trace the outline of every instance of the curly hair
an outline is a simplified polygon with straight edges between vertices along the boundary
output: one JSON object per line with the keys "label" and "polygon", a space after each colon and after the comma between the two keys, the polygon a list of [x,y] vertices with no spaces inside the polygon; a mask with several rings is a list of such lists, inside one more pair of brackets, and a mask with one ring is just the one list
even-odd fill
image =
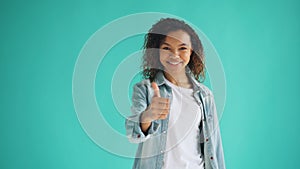
{"label": "curly hair", "polygon": [[198,36],[194,30],[187,24],[183,21],[173,18],[162,18],[155,24],[151,28],[145,36],[145,39],[143,47],[144,51],[142,67],[143,71],[143,77],[150,80],[152,82],[159,71],[164,69],[159,59],[159,51],[154,49],[159,49],[161,45],[164,41],[168,33],[179,30],[186,32],[190,37],[192,45],[192,51],[188,65],[192,73],[197,80],[201,82],[205,80],[205,71],[204,58],[203,47],[201,42]]}

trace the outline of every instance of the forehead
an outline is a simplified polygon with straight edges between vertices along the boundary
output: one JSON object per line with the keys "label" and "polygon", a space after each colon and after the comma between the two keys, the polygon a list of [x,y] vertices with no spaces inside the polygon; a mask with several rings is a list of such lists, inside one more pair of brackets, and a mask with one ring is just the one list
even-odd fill
{"label": "forehead", "polygon": [[184,31],[180,30],[176,30],[178,31],[173,31],[168,33],[164,41],[164,42],[173,45],[171,44],[177,45],[175,44],[180,44],[184,43],[190,46],[191,44],[191,42],[189,34]]}

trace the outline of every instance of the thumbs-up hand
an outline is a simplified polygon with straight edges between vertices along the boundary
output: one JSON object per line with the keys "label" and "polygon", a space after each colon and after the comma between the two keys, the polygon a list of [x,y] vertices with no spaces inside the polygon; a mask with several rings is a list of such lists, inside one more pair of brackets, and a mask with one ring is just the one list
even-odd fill
{"label": "thumbs-up hand", "polygon": [[158,87],[156,83],[154,82],[152,82],[151,85],[154,91],[154,96],[152,97],[160,97],[160,92]]}
{"label": "thumbs-up hand", "polygon": [[154,120],[161,119],[166,119],[167,115],[168,116],[170,109],[169,103],[169,99],[167,98],[163,98],[160,96],[160,92],[158,87],[156,83],[155,82],[151,82],[153,83],[151,84],[154,91],[154,95],[153,95],[151,103],[146,110],[147,111],[144,111],[141,117],[142,124],[143,123],[148,123]]}

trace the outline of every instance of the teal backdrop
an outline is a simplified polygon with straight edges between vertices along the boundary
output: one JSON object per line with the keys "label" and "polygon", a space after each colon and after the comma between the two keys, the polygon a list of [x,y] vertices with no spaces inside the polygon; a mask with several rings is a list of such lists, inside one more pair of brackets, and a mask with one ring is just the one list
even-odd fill
{"label": "teal backdrop", "polygon": [[[226,0],[206,1],[202,0],[180,1],[169,0],[163,1],[143,1],[139,0],[125,1],[108,0],[98,1],[29,1],[0,1],[0,37],[1,41],[0,54],[0,75],[1,79],[0,88],[1,99],[0,104],[0,169],[80,169],[131,168],[134,159],[118,156],[102,149],[90,139],[81,126],[75,112],[72,96],[72,81],[74,68],[78,55],[85,43],[92,34],[109,22],[123,16],[143,12],[163,12],[179,16],[191,22],[203,31],[215,47],[223,64],[226,77],[226,102],[223,115],[220,120],[226,164],[228,169],[290,169],[299,168],[297,164],[300,156],[300,127],[299,123],[300,115],[299,103],[300,85],[300,54],[299,50],[300,42],[300,2],[295,0],[254,0],[250,1]],[[111,126],[121,133],[125,133],[124,124],[124,118],[117,115],[108,88],[110,84],[105,79],[109,79],[115,66],[132,50],[140,49],[142,44],[143,36],[137,36],[127,39],[128,44],[132,44],[128,48],[121,43],[114,49],[123,49],[111,51],[110,55],[116,58],[108,57],[102,63],[108,63],[99,68],[107,72],[97,76],[96,83],[96,94],[101,105],[106,100],[104,111],[104,115]]]}

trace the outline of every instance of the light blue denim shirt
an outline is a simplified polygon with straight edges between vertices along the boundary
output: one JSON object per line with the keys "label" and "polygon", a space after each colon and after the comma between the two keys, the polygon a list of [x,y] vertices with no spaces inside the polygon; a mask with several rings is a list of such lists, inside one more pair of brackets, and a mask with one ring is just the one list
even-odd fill
{"label": "light blue denim shirt", "polygon": [[[157,120],[153,121],[146,135],[143,133],[140,126],[140,114],[150,105],[153,94],[150,81],[147,79],[135,84],[133,92],[131,109],[132,115],[126,119],[126,133],[130,142],[139,144],[134,162],[133,169],[162,169],[166,145],[167,131],[169,118],[162,120]],[[214,98],[212,92],[205,86],[196,80],[189,69],[187,69],[187,74],[193,84],[194,98],[199,105],[203,112],[202,123],[200,130],[200,134],[204,139],[199,139],[199,146],[204,146],[203,153],[204,157],[205,169],[225,169],[225,165],[222,145],[216,108]],[[157,84],[160,90],[161,97],[169,98],[172,103],[172,92],[171,87],[166,84],[165,80],[166,80],[162,72],[160,70],[157,74],[154,80]]]}

